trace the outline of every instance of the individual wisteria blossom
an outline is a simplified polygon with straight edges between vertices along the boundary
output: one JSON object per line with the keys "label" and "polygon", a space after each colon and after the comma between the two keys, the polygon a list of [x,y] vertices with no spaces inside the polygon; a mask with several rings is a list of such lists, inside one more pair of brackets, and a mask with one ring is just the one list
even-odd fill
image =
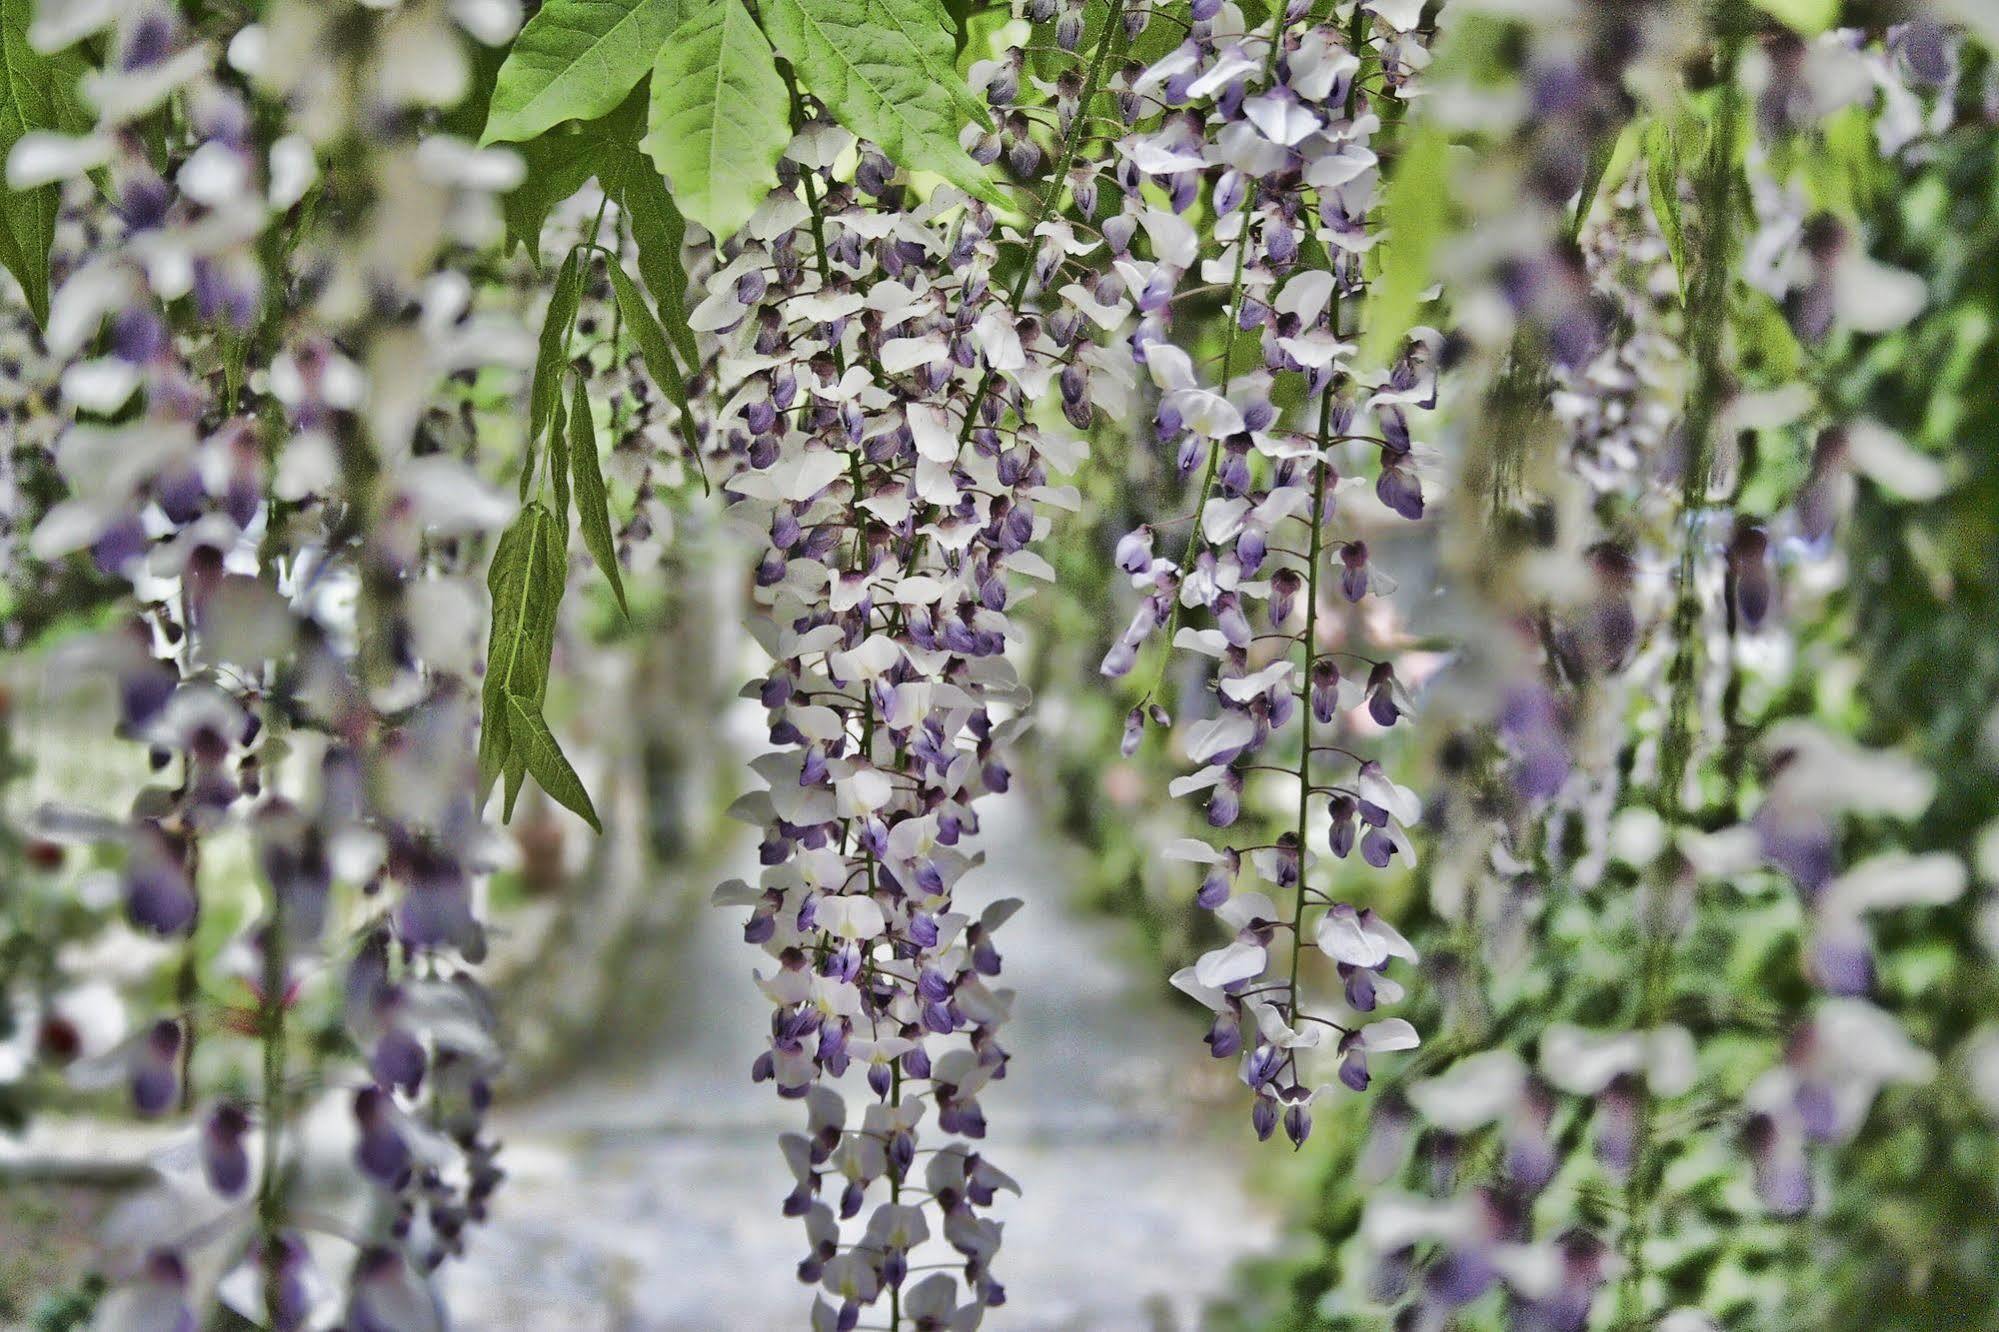
{"label": "individual wisteria blossom", "polygon": [[[1424,516],[1424,460],[1412,430],[1437,402],[1442,334],[1419,327],[1384,373],[1368,374],[1355,363],[1369,252],[1377,242],[1381,103],[1405,95],[1426,59],[1417,5],[1360,3],[1344,26],[1292,5],[1252,29],[1236,5],[1197,6],[1185,41],[1127,83],[1149,113],[1117,145],[1121,210],[1101,224],[1116,279],[1104,294],[1137,319],[1125,341],[1156,392],[1153,442],[1194,485],[1194,509],[1176,559],[1160,548],[1172,524],[1157,520],[1123,538],[1115,557],[1143,600],[1101,664],[1106,677],[1129,675],[1148,641],[1164,630],[1170,646],[1211,658],[1212,712],[1187,722],[1181,736],[1197,771],[1174,781],[1172,795],[1201,797],[1218,842],[1186,841],[1166,853],[1204,866],[1196,903],[1212,910],[1228,941],[1176,976],[1175,983],[1217,1013],[1207,1041],[1215,1057],[1238,1059],[1258,1136],[1308,1137],[1313,1099],[1334,1085],[1366,1089],[1370,1055],[1413,1048],[1418,1037],[1406,1021],[1372,1016],[1402,994],[1388,968],[1418,956],[1393,925],[1330,895],[1327,858],[1359,857],[1377,870],[1416,857],[1406,829],[1421,817],[1420,800],[1349,743],[1397,723],[1411,708],[1392,662],[1331,650],[1333,615],[1393,588],[1375,569],[1366,540],[1338,528],[1339,496],[1368,488],[1383,511],[1409,521]],[[1232,844],[1250,786],[1269,771],[1288,775],[1296,817],[1271,844]],[[1218,369],[1175,344],[1177,301],[1206,289],[1226,292]],[[1300,953],[1314,945],[1342,982],[1337,1007],[1307,1002],[1300,983]],[[1127,753],[1163,711],[1146,698],[1127,720]]]}
{"label": "individual wisteria blossom", "polygon": [[[489,245],[498,230],[494,193],[519,181],[519,160],[420,130],[419,113],[462,97],[472,56],[466,30],[441,8],[278,4],[245,27],[194,30],[171,4],[44,6],[30,37],[49,51],[92,37],[107,57],[80,85],[97,118],[86,134],[25,136],[6,164],[15,189],[97,171],[112,207],[94,254],[59,278],[45,333],[70,418],[52,450],[67,495],[38,517],[25,553],[44,564],[82,557],[130,589],[113,628],[64,646],[63,670],[115,679],[121,737],[146,745],[157,778],[121,821],[54,811],[49,834],[122,845],[121,905],[135,931],[185,941],[202,916],[202,845],[230,829],[249,836],[264,905],[205,973],[188,942],[173,1011],[141,1022],[126,1046],[75,1066],[74,1079],[122,1078],[138,1114],[190,1119],[191,1164],[115,1216],[107,1236],[108,1326],[193,1326],[217,1300],[266,1325],[412,1329],[442,1325],[428,1274],[456,1251],[500,1178],[482,1122],[498,1057],[489,1003],[469,968],[486,950],[473,895],[492,857],[477,809],[470,680],[478,602],[451,562],[460,542],[505,520],[512,508],[457,459],[430,452],[417,427],[440,380],[490,364],[519,365],[528,348],[518,327],[473,319],[464,282],[439,268],[456,247]],[[161,153],[148,134],[170,102],[185,128]],[[302,1027],[338,1031],[347,1048],[329,1060]],[[473,6],[460,6],[476,39],[505,39]],[[315,207],[343,219],[334,229],[296,226]]]}

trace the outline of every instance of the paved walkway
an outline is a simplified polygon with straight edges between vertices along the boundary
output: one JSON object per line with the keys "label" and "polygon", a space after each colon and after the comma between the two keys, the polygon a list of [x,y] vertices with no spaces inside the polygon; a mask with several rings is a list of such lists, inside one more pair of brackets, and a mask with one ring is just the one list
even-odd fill
{"label": "paved walkway", "polygon": [[[992,1131],[985,1152],[1023,1184],[1024,1196],[1001,1205],[1007,1232],[998,1267],[1011,1299],[985,1326],[1026,1332],[1197,1329],[1202,1301],[1224,1288],[1233,1262],[1274,1242],[1274,1217],[1244,1192],[1246,1123],[1216,1122],[1213,1104],[1237,1105],[1185,1014],[1168,1014],[1158,985],[1139,972],[1114,923],[1080,918],[1065,908],[1064,851],[1039,835],[1025,802],[1009,797],[987,818],[989,864],[969,879],[961,896],[974,906],[1010,894],[1028,903],[998,937],[1018,999],[1007,1042],[1014,1055],[1008,1078],[984,1098]],[[679,1002],[661,1015],[655,1049],[593,1052],[598,1072],[498,1116],[510,1174],[493,1219],[449,1281],[459,1325],[502,1332],[700,1332],[801,1328],[811,1295],[791,1274],[803,1251],[802,1227],[777,1211],[790,1182],[773,1139],[801,1113],[746,1077],[768,1010],[748,974],[763,955],[740,942],[738,914],[697,907],[675,955],[658,963],[683,969]]]}

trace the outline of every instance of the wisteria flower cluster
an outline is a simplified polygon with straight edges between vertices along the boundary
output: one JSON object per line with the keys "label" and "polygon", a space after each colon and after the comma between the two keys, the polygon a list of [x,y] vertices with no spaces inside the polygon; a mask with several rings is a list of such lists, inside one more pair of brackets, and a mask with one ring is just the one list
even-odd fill
{"label": "wisteria flower cluster", "polygon": [[[1129,85],[1165,110],[1116,145],[1132,206],[1104,226],[1125,291],[1141,318],[1128,344],[1160,393],[1152,430],[1183,476],[1199,478],[1194,514],[1177,560],[1154,549],[1165,523],[1142,526],[1119,543],[1116,560],[1145,598],[1101,669],[1114,679],[1130,672],[1153,634],[1213,659],[1214,713],[1186,727],[1187,758],[1201,767],[1172,785],[1175,797],[1204,792],[1209,826],[1224,831],[1239,822],[1246,786],[1271,771],[1295,781],[1296,823],[1265,846],[1186,840],[1167,854],[1205,866],[1197,897],[1233,938],[1173,979],[1216,1014],[1207,1042],[1216,1058],[1239,1056],[1261,1138],[1281,1121],[1294,1144],[1308,1136],[1319,1072],[1306,1062],[1320,1048],[1337,1055],[1341,1084],[1366,1089],[1369,1054],[1413,1048],[1417,1036],[1405,1020],[1370,1016],[1402,993],[1388,966],[1418,960],[1407,939],[1371,910],[1336,901],[1313,872],[1355,850],[1376,869],[1415,855],[1405,829],[1421,816],[1417,797],[1344,741],[1393,725],[1410,709],[1392,663],[1329,649],[1331,608],[1385,592],[1364,539],[1335,536],[1338,496],[1363,484],[1371,463],[1374,498],[1402,519],[1420,519],[1425,503],[1410,415],[1436,406],[1439,334],[1419,328],[1387,373],[1370,378],[1355,368],[1368,253],[1377,242],[1379,100],[1401,96],[1424,61],[1415,5],[1356,5],[1348,28],[1279,8],[1262,30],[1246,29],[1241,11],[1226,4]],[[1175,302],[1198,282],[1227,291],[1219,373],[1210,379],[1170,337]],[[1298,980],[1306,932],[1342,978],[1342,1016],[1308,1008]],[[1137,748],[1154,704],[1144,700],[1127,720],[1127,751]],[[1204,239],[1186,215],[1205,195],[1214,235]],[[1145,203],[1147,185],[1163,193],[1165,208]],[[1201,613],[1213,627],[1180,623],[1188,611]],[[1142,232],[1149,260],[1130,250]],[[1284,907],[1254,882],[1288,897]]]}
{"label": "wisteria flower cluster", "polygon": [[[1049,477],[1076,464],[1081,445],[1035,426],[1025,405],[1045,389],[1063,355],[1038,320],[1016,320],[992,284],[995,223],[988,207],[942,190],[918,204],[875,150],[828,123],[808,123],[792,141],[777,188],[728,247],[692,324],[722,340],[719,430],[738,469],[722,487],[768,543],[757,570],[758,637],[775,666],[757,687],[776,749],[752,765],[769,786],[738,805],[765,829],[761,885],[725,885],[719,900],[753,906],[745,936],[777,961],[758,981],[774,1005],[769,1045],[754,1074],[808,1104],[809,1132],[784,1143],[798,1182],[785,1210],[805,1218],[814,1245],[801,1270],[838,1303],[824,1316],[845,1328],[883,1294],[900,1311],[910,1252],[935,1232],[964,1257],[964,1292],[935,1276],[908,1292],[907,1310],[1000,1304],[1005,1292],[990,1269],[1000,1227],[978,1214],[1009,1181],[971,1146],[986,1133],[979,1092],[1007,1069],[999,1032],[1010,1007],[993,935],[1018,903],[996,902],[975,916],[953,906],[958,881],[975,865],[980,797],[1009,787],[1007,748],[1025,699],[1004,652],[1019,579],[1049,572],[1031,546],[1050,521],[1044,510],[1074,503]],[[854,1125],[834,1084],[853,1067],[864,1075],[870,1103]],[[916,1175],[918,1130],[928,1120],[949,1139]],[[841,1224],[867,1210],[865,1235],[843,1242]],[[858,150],[851,181],[830,169]]]}
{"label": "wisteria flower cluster", "polygon": [[[1808,225],[1778,223],[1789,135],[1866,97],[1883,56],[1856,32],[1802,46],[1783,36],[1740,56],[1765,85],[1744,196],[1716,146],[1742,143],[1735,92],[1717,94],[1707,160],[1680,168],[1655,127],[1652,157],[1577,224],[1599,331],[1573,366],[1555,357],[1549,406],[1565,432],[1556,469],[1490,474],[1507,510],[1524,475],[1546,489],[1537,540],[1570,552],[1582,579],[1527,559],[1515,574],[1543,600],[1520,614],[1540,661],[1502,686],[1490,729],[1516,820],[1458,842],[1490,853],[1467,871],[1485,908],[1514,916],[1504,936],[1534,935],[1544,957],[1587,948],[1566,912],[1588,909],[1599,931],[1632,930],[1646,963],[1619,1025],[1554,1021],[1528,1007],[1518,1018],[1532,1038],[1476,1053],[1382,1105],[1373,1152],[1392,1160],[1413,1140],[1429,1192],[1371,1199],[1361,1233],[1381,1297],[1444,1318],[1499,1288],[1518,1326],[1583,1327],[1605,1307],[1624,1320],[1659,1309],[1660,1254],[1698,1239],[1696,1152],[1739,1149],[1750,1194],[1769,1216],[1795,1218],[1811,1210],[1821,1190],[1807,1147],[1851,1141],[1884,1089],[1931,1079],[1937,1063],[1875,1002],[1866,917],[1887,908],[1948,905],[1966,890],[1965,866],[1955,855],[1887,853],[1834,878],[1845,821],[1916,819],[1933,798],[1933,778],[1898,754],[1855,747],[1813,721],[1785,717],[1781,683],[1803,650],[1781,621],[1836,587],[1827,536],[1852,500],[1855,470],[1892,499],[1933,497],[1945,482],[1933,464],[1870,420],[1838,422],[1840,407],[1785,385],[1725,380],[1717,346],[1729,282],[1755,285],[1807,346],[1838,330],[1874,335],[1910,320],[1924,300],[1921,282],[1838,244],[1813,264],[1786,257]],[[1809,912],[1801,970],[1829,996],[1783,1017],[1782,1064],[1719,1100],[1707,1048],[1713,1021],[1687,1020],[1704,988],[1677,964],[1680,952],[1715,948],[1723,914],[1703,896],[1775,866],[1797,887]],[[1804,436],[1809,467],[1778,510],[1759,517],[1743,500],[1763,446],[1780,433]],[[1598,1177],[1621,1189],[1621,1218],[1606,1223],[1582,1191]],[[1561,880],[1608,896],[1587,905],[1542,899]],[[1450,802],[1467,819],[1478,809],[1476,767]],[[1467,1169],[1471,1143],[1495,1143],[1496,1167]],[[1690,1307],[1666,1317],[1677,1328],[1715,1325]],[[1641,728],[1635,770],[1621,765],[1635,715]],[[1887,34],[1887,50],[1925,38],[1917,25]],[[1494,419],[1518,409],[1502,376]],[[1738,251],[1737,228],[1760,226]]]}
{"label": "wisteria flower cluster", "polygon": [[[185,1327],[214,1299],[281,1329],[341,1316],[357,1327],[420,1327],[439,1320],[427,1275],[460,1247],[500,1177],[481,1123],[497,1058],[487,1000],[467,966],[486,951],[474,893],[489,856],[473,799],[472,590],[438,551],[504,518],[509,508],[457,459],[435,453],[416,428],[439,380],[520,353],[520,334],[471,320],[465,283],[441,265],[457,247],[485,245],[519,163],[444,136],[413,133],[412,113],[453,102],[464,87],[466,33],[445,14],[286,4],[232,33],[193,27],[171,5],[47,6],[25,37],[64,76],[87,50],[105,56],[77,85],[95,121],[22,136],[7,160],[10,187],[29,191],[90,172],[114,204],[94,254],[64,275],[50,299],[45,345],[60,362],[66,425],[50,447],[67,495],[34,516],[26,554],[49,562],[80,552],[123,589],[116,627],[66,646],[64,669],[114,680],[120,737],[144,745],[157,778],[124,815],[54,808],[42,816],[45,835],[122,847],[122,909],[132,930],[181,944],[176,1010],[148,1020],[123,1047],[73,1067],[73,1080],[122,1079],[140,1116],[196,1112],[194,1173],[174,1170],[112,1222],[110,1325]],[[193,938],[208,911],[241,912],[231,883],[204,883],[204,851],[246,849],[264,891],[233,942],[207,964]],[[289,230],[310,209],[344,217],[339,228]],[[510,28],[470,16],[476,37],[502,41]],[[329,1020],[343,1058],[306,1032]],[[328,63],[328,32],[342,24],[351,38]]]}

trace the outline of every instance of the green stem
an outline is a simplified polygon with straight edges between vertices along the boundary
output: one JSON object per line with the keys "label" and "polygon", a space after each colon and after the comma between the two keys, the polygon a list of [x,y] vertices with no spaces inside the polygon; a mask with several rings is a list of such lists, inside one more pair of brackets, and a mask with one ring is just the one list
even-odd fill
{"label": "green stem", "polygon": [[[1239,328],[1238,312],[1241,301],[1248,246],[1247,219],[1257,197],[1254,183],[1247,185],[1240,211],[1244,219],[1243,234],[1239,240],[1230,298],[1225,310],[1229,322],[1223,350],[1221,392],[1226,397],[1232,384],[1232,361]],[[1192,528],[1178,566],[1178,574],[1183,580],[1206,544],[1203,536],[1202,517],[1211,494],[1222,450],[1221,441],[1216,441],[1211,445],[1197,500],[1192,510]],[[1141,701],[1141,708],[1159,692],[1172,659],[1174,636],[1182,613],[1182,602],[1175,596],[1162,638],[1164,644],[1157,675]]]}
{"label": "green stem", "polygon": [[[858,446],[848,453],[850,496],[848,520],[855,532],[852,569],[860,572],[866,552],[865,529],[866,516],[858,507],[866,493],[863,469],[864,451]],[[800,179],[809,209],[815,264],[823,287],[831,283],[832,275],[824,238],[823,208],[813,174],[809,170],[801,172]],[[864,762],[873,764],[876,723],[872,689],[864,685],[860,691],[862,731],[860,753]],[[900,1288],[889,1288],[890,1332],[899,1332],[902,1326]],[[878,890],[878,865],[872,849],[863,848],[870,896]],[[902,1098],[902,1071],[899,1061],[891,1064],[891,1105],[899,1108]],[[903,1189],[901,1174],[892,1171],[889,1176],[891,1203],[900,1203]],[[844,349],[836,342],[833,347],[837,372],[845,375]],[[803,102],[794,83],[792,87],[795,119],[803,120]]]}
{"label": "green stem", "polygon": [[[1320,457],[1315,464],[1306,577],[1306,622],[1303,635],[1304,673],[1298,689],[1302,731],[1296,832],[1299,858],[1298,892],[1291,924],[1291,954],[1287,994],[1292,1025],[1298,1023],[1298,975],[1304,950],[1302,928],[1308,896],[1307,866],[1309,798],[1313,792],[1311,679],[1317,658],[1317,621],[1319,605],[1319,578],[1323,552],[1325,494],[1328,465],[1324,456],[1333,443],[1332,422],[1336,376],[1330,375],[1321,395],[1317,445]],[[1328,310],[1333,338],[1339,339],[1342,321],[1342,301],[1336,274]],[[1351,20],[1349,48],[1359,50],[1364,11],[1356,4]],[[1357,77],[1348,87],[1344,110],[1350,121],[1356,109]],[[1272,59],[1278,45],[1273,39]]]}
{"label": "green stem", "polygon": [[264,934],[258,1030],[262,1041],[261,1116],[262,1120],[261,1167],[256,1211],[265,1268],[264,1298],[267,1312],[277,1310],[284,1291],[278,1241],[283,1222],[283,1204],[281,1144],[286,1112],[284,1094],[286,1025],[284,1007],[285,978],[284,905],[280,889],[274,881],[270,893],[270,911]]}
{"label": "green stem", "polygon": [[[182,824],[187,836],[183,867],[195,905],[175,980],[175,1001],[181,1015],[183,1034],[180,1052],[180,1109],[183,1114],[193,1110],[196,1098],[193,1068],[199,1033],[197,1002],[199,991],[200,870],[201,846],[199,834],[183,815]],[[178,668],[183,678],[192,678],[196,672],[193,632],[184,635]],[[194,771],[193,755],[183,754],[181,762],[181,801],[191,800]],[[194,622],[191,596],[184,588],[180,598],[181,623],[191,629]]]}
{"label": "green stem", "polygon": [[[1122,46],[1124,0],[1111,0],[1105,23],[1094,48],[1078,104],[1078,112],[1064,140],[1046,188],[1036,208],[1034,219],[1025,232],[1030,237],[1052,215],[1077,151],[1091,107],[1102,87],[1104,67],[1112,46]],[[960,450],[969,441],[977,421],[979,409],[998,374],[989,360],[969,398],[958,438]],[[1010,316],[1017,319],[1033,269],[1033,260],[1030,252],[1009,290],[1006,306]],[[919,534],[912,539],[903,567],[904,577],[913,571],[927,538]],[[893,631],[900,632],[904,612],[898,605],[892,621]],[[925,518],[934,516],[933,506],[924,505]]]}
{"label": "green stem", "polygon": [[[830,286],[832,277],[824,236],[823,208],[814,176],[810,170],[800,172],[800,180],[807,201],[814,246],[815,266],[820,277],[822,291]],[[846,363],[843,343],[836,339],[831,346],[837,373],[844,376]]]}
{"label": "green stem", "polygon": [[[1302,927],[1308,895],[1307,880],[1309,799],[1312,793],[1312,675],[1316,660],[1319,577],[1322,553],[1324,499],[1327,467],[1322,458],[1315,468],[1305,592],[1306,616],[1303,638],[1305,670],[1298,689],[1302,732],[1296,829],[1299,872],[1296,901],[1291,923],[1291,954],[1287,996],[1293,1026],[1298,1022],[1298,975],[1303,952]],[[1320,398],[1319,446],[1322,454],[1330,439],[1334,390],[1330,378]]]}
{"label": "green stem", "polygon": [[[1694,517],[1706,505],[1714,456],[1714,433],[1723,386],[1723,343],[1731,278],[1735,198],[1735,148],[1740,116],[1740,94],[1734,78],[1741,38],[1725,36],[1719,58],[1722,85],[1708,154],[1699,186],[1702,215],[1701,254],[1687,313],[1694,374],[1683,432],[1688,450],[1681,499],[1682,520],[1686,525],[1677,571],[1677,597],[1672,623],[1674,654],[1669,670],[1669,708],[1660,743],[1659,814],[1669,830],[1684,820],[1683,791],[1693,752],[1702,604],[1695,574],[1702,541]],[[1636,1094],[1633,1159],[1625,1187],[1624,1276],[1618,1300],[1617,1327],[1633,1332],[1647,1324],[1644,1287],[1649,1274],[1645,1249],[1663,1171],[1652,1141],[1658,1110],[1649,1085],[1641,1078]],[[1638,999],[1637,1030],[1649,1032],[1664,1019],[1669,1002],[1676,939],[1666,907],[1676,866],[1664,863],[1640,924],[1646,935]]]}

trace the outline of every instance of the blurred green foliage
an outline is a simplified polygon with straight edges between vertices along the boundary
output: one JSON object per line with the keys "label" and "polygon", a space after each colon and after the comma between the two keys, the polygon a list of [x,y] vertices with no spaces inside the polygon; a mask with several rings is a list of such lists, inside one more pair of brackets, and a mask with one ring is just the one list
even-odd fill
{"label": "blurred green foliage", "polygon": [[[1738,283],[1729,297],[1727,363],[1738,388],[1763,390],[1804,379],[1841,414],[1874,417],[1941,462],[1953,484],[1933,502],[1900,502],[1864,485],[1839,535],[1848,581],[1800,624],[1797,667],[1732,686],[1730,734],[1701,757],[1697,826],[1723,828],[1755,810],[1758,791],[1744,757],[1775,722],[1803,717],[1865,745],[1908,753],[1939,776],[1937,799],[1913,825],[1858,819],[1843,831],[1841,864],[1887,850],[1949,851],[1975,866],[1999,816],[1999,381],[1999,164],[1989,123],[1973,111],[1924,153],[1884,162],[1867,111],[1854,109],[1782,149],[1812,206],[1854,226],[1870,256],[1926,278],[1932,301],[1905,330],[1803,347],[1773,300]],[[1702,895],[1698,917],[1674,964],[1666,1011],[1698,1039],[1700,1082],[1659,1125],[1659,1220],[1648,1243],[1657,1308],[1693,1306],[1732,1330],[1868,1329],[1896,1332],[1999,1327],[1999,1131],[1967,1083],[1966,1039],[1999,1017],[1999,978],[1979,926],[1983,889],[1949,905],[1886,913],[1877,934],[1878,1001],[1942,1065],[1934,1080],[1885,1090],[1859,1134],[1818,1163],[1819,1200],[1796,1222],[1768,1216],[1757,1204],[1731,1124],[1750,1082],[1783,1059],[1786,1035],[1816,994],[1804,966],[1810,919],[1788,881],[1765,869]],[[1642,940],[1634,872],[1619,865],[1589,891],[1562,878],[1576,848],[1550,847],[1542,896],[1519,906],[1526,947],[1510,949],[1412,905],[1399,921],[1426,950],[1426,968],[1404,1012],[1433,1039],[1399,1070],[1378,1074],[1374,1094],[1317,1105],[1319,1125],[1287,1190],[1299,1224],[1279,1251],[1244,1268],[1234,1293],[1203,1324],[1214,1329],[1386,1329],[1402,1327],[1372,1296],[1358,1232],[1369,1191],[1383,1185],[1370,1122],[1402,1112],[1401,1090],[1470,1049],[1511,1048],[1530,1058],[1551,1021],[1609,1025],[1627,1017]],[[1174,766],[1155,727],[1128,772],[1115,755],[1124,718],[1159,669],[1149,661],[1112,689],[1090,678],[1124,611],[1110,549],[1139,513],[1178,513],[1170,465],[1140,444],[1096,453],[1083,520],[1058,533],[1059,594],[1035,603],[1037,687],[1051,716],[1038,743],[1065,830],[1090,847],[1095,901],[1136,925],[1169,969],[1215,941],[1186,879],[1151,851],[1199,817],[1138,775]],[[1605,165],[1607,186],[1632,169],[1650,174],[1651,204],[1672,241],[1678,227],[1676,179],[1704,154],[1711,92],[1670,122],[1653,118],[1619,139]],[[1592,1156],[1590,1105],[1564,1101],[1550,1129],[1564,1167],[1538,1205],[1549,1224],[1615,1224],[1623,1188]],[[1771,515],[1795,495],[1811,460],[1811,435],[1794,427],[1744,432],[1733,504],[1739,514]],[[1448,1325],[1465,1332],[1511,1325],[1496,1291],[1455,1313]],[[1500,1148],[1489,1132],[1461,1144],[1454,1169],[1473,1179]],[[1782,19],[1817,24],[1802,5],[1769,6]],[[1984,58],[1973,52],[1961,86],[1979,87]],[[1614,1326],[1608,1297],[1590,1326]],[[1419,1170],[1417,1152],[1392,1171]]]}

